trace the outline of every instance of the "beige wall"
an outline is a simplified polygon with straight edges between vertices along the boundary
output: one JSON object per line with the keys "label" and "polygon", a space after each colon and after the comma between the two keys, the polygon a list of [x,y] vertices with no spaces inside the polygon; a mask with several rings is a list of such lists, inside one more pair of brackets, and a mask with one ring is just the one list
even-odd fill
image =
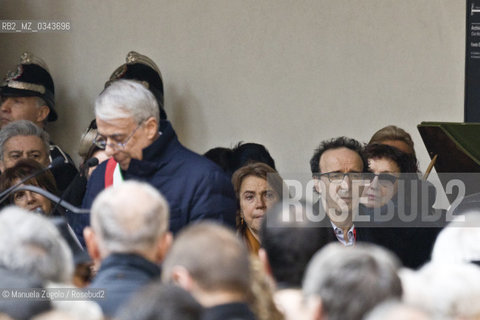
{"label": "beige wall", "polygon": [[427,166],[429,159],[416,127],[421,121],[463,121],[465,22],[465,0],[328,0],[302,1],[270,0],[164,0],[160,1],[96,0],[5,0],[0,2],[0,19],[62,19],[72,22],[72,31],[66,33],[0,34],[0,71],[2,75],[15,64],[22,51],[29,50],[44,58],[49,65],[55,81],[60,121],[48,127],[53,139],[74,155],[80,135],[93,116],[92,107],[94,99],[113,70],[122,63],[128,50],[136,50],[149,56],[160,66],[166,86],[166,109],[183,143],[200,154],[214,146],[231,146],[240,140],[264,143],[277,161],[279,171],[284,174],[308,170],[308,162],[316,145],[323,139],[346,134],[366,142],[373,132],[384,125],[395,124],[404,128],[413,135],[423,170]]}

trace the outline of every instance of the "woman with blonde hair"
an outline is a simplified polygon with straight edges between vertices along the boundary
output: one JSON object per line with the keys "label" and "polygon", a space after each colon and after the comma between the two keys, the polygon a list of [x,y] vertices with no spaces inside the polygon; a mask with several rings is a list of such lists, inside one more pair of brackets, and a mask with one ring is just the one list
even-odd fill
{"label": "woman with blonde hair", "polygon": [[260,247],[259,231],[266,211],[271,208],[274,204],[281,200],[283,184],[283,181],[278,172],[266,164],[258,162],[245,165],[234,172],[232,179],[234,189],[239,205],[239,211],[237,215],[237,228],[238,234],[242,237],[251,253],[257,254]]}

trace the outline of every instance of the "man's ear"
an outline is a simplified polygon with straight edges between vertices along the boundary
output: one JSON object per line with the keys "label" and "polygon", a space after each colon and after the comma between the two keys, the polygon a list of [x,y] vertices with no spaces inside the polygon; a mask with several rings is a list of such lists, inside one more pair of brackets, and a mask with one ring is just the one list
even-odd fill
{"label": "man's ear", "polygon": [[147,131],[147,135],[148,139],[153,139],[157,136],[159,129],[159,125],[157,121],[154,117],[149,117],[145,122],[145,127]]}
{"label": "man's ear", "polygon": [[44,105],[39,107],[38,106],[36,121],[36,123],[40,123],[44,122],[46,118],[47,118],[50,112],[50,108],[48,106]]}
{"label": "man's ear", "polygon": [[167,231],[159,240],[157,244],[156,261],[162,263],[165,258],[170,248],[173,241],[173,236],[171,232]]}
{"label": "man's ear", "polygon": [[191,292],[194,287],[194,280],[191,276],[188,270],[186,269],[182,266],[174,266],[171,273],[171,277],[172,281],[187,291]]}
{"label": "man's ear", "polygon": [[90,256],[95,263],[99,262],[101,260],[101,256],[98,244],[95,233],[91,227],[85,227],[83,231],[83,233],[87,249],[87,251]]}
{"label": "man's ear", "polygon": [[0,171],[3,172],[5,171],[5,166],[3,161],[0,161]]}

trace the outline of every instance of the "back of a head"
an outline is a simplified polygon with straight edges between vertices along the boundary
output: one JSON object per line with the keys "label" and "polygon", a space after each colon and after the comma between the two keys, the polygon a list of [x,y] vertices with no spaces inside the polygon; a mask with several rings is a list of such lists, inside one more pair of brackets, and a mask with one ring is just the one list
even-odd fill
{"label": "back of a head", "polygon": [[220,147],[215,147],[205,152],[204,157],[212,161],[222,168],[225,172],[231,175],[232,173],[230,170],[230,165],[232,154],[232,150],[228,148]]}
{"label": "back of a head", "polygon": [[123,307],[117,314],[116,320],[200,320],[203,309],[201,305],[194,299],[190,293],[175,285],[171,284],[162,284],[158,282],[154,282],[135,294],[128,304]]}
{"label": "back of a head", "polygon": [[345,247],[338,243],[332,243],[315,254],[308,266],[303,282],[303,292],[308,297],[317,297],[321,299],[322,312],[331,320],[353,320],[360,319],[376,305],[384,300],[400,298],[402,294],[401,282],[397,274],[398,262],[394,256],[384,249],[373,245],[358,244],[354,247]]}
{"label": "back of a head", "polygon": [[307,204],[301,201],[301,207],[291,206],[286,206],[282,203],[279,203],[266,213],[266,216],[262,223],[260,234],[262,246],[266,252],[271,270],[278,287],[282,288],[301,288],[303,276],[308,263],[315,253],[330,242],[329,229],[316,227],[310,220],[305,217]]}
{"label": "back of a head", "polygon": [[435,319],[443,320],[450,319],[480,319],[480,306],[478,302],[480,299],[480,267],[470,263],[458,263],[432,262],[425,265],[419,270],[415,272],[407,269],[402,269],[400,273],[404,290],[403,298],[404,302],[424,309],[433,315]]}
{"label": "back of a head", "polygon": [[404,143],[408,148],[410,154],[412,154],[416,161],[416,155],[414,147],[414,143],[412,138],[410,134],[403,129],[398,127],[394,125],[389,125],[382,128],[375,132],[372,136],[368,144],[375,144],[373,143],[381,144],[386,141],[400,141]]}
{"label": "back of a head", "polygon": [[91,226],[98,238],[100,250],[103,250],[105,255],[112,253],[141,253],[154,247],[158,239],[167,232],[169,223],[169,211],[168,204],[164,197],[154,188],[148,184],[135,181],[126,181],[117,186],[110,187],[102,191],[93,202],[91,212]]}
{"label": "back of a head", "polygon": [[241,294],[245,294],[248,292],[250,283],[250,267],[247,250],[241,242],[232,231],[222,226],[211,223],[199,223],[188,227],[179,233],[162,266],[162,279],[166,282],[170,281],[175,267],[182,267],[186,269],[197,284],[204,292],[225,291]]}
{"label": "back of a head", "polygon": [[0,264],[8,269],[20,271],[34,276],[43,281],[70,283],[73,273],[73,259],[72,254],[67,244],[53,223],[43,216],[29,212],[19,208],[13,207],[8,207],[0,212]]}
{"label": "back of a head", "polygon": [[414,145],[413,141],[409,133],[405,131],[405,130],[394,125],[389,125],[380,129],[373,134],[368,144],[376,143],[380,143],[387,140],[398,140],[403,141],[413,149]]}
{"label": "back of a head", "polygon": [[[7,319],[24,320],[29,320],[36,315],[51,310],[52,306],[50,300],[25,299],[13,298],[9,298],[4,294],[0,300],[0,315],[6,314],[12,317]],[[0,288],[6,289],[10,293],[8,289],[19,289],[19,291],[24,291],[21,289],[30,289],[34,288],[41,291],[44,287],[41,281],[30,274],[6,269],[0,266]],[[0,320],[5,319],[0,316]]]}
{"label": "back of a head", "polygon": [[431,260],[434,262],[447,263],[454,263],[471,262],[480,263],[480,213],[478,207],[476,208],[471,208],[463,211],[456,211],[455,214],[459,216],[445,227],[438,235],[433,248]]}
{"label": "back of a head", "polygon": [[158,104],[153,94],[141,84],[132,80],[116,80],[109,86],[105,88],[95,101],[95,116],[105,121],[123,118],[133,118],[138,124],[153,116],[159,124],[159,113]]}
{"label": "back of a head", "polygon": [[231,171],[234,172],[238,169],[252,162],[261,162],[266,164],[275,170],[275,163],[269,152],[266,147],[260,144],[254,143],[244,143],[240,142],[232,149],[231,162]]}

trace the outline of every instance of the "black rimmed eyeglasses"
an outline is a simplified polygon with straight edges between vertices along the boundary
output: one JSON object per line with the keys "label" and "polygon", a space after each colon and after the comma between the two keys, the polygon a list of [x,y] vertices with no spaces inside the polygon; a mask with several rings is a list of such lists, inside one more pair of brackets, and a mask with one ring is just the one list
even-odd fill
{"label": "black rimmed eyeglasses", "polygon": [[360,180],[364,179],[363,173],[359,172],[345,172],[347,173],[339,172],[329,172],[325,173],[315,173],[314,176],[318,178],[323,177],[327,177],[330,182],[335,183],[340,183],[347,177],[351,180]]}
{"label": "black rimmed eyeglasses", "polygon": [[[122,141],[117,141],[116,142],[115,137],[106,137],[98,133],[93,142],[96,146],[102,149],[105,149],[107,145],[108,146],[116,150],[120,149],[124,149],[127,144],[139,128],[143,125],[144,121],[141,121],[137,126],[131,133],[129,136]],[[110,138],[113,142],[109,143],[106,141]]]}

